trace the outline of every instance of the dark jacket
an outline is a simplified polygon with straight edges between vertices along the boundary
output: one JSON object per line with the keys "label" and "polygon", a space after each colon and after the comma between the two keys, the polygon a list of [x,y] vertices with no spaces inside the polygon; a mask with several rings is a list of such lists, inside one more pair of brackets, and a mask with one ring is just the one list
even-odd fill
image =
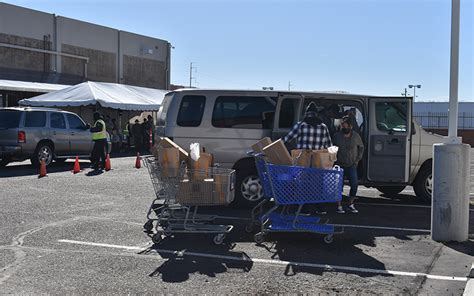
{"label": "dark jacket", "polygon": [[352,131],[351,137],[345,137],[341,131],[339,131],[334,134],[333,138],[333,144],[339,148],[337,155],[337,164],[343,167],[349,167],[357,165],[360,160],[362,159],[364,150],[364,146],[360,136],[357,132]]}

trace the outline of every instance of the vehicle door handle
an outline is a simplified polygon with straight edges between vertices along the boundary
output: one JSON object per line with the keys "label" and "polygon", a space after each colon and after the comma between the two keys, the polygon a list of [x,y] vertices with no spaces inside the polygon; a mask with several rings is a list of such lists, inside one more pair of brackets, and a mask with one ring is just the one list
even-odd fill
{"label": "vehicle door handle", "polygon": [[53,131],[53,135],[57,135],[56,131]]}
{"label": "vehicle door handle", "polygon": [[75,135],[75,133],[73,132],[71,132],[70,135]]}
{"label": "vehicle door handle", "polygon": [[391,139],[389,143],[390,144],[399,144],[399,140],[397,139]]}

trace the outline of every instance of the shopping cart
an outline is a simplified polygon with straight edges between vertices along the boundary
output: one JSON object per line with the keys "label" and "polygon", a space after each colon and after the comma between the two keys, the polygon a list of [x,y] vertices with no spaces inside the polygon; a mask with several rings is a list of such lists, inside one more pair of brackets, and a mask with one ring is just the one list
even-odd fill
{"label": "shopping cart", "polygon": [[235,170],[212,167],[207,170],[188,170],[184,162],[177,168],[172,169],[163,167],[156,158],[152,156],[142,158],[144,163],[148,170],[156,196],[149,208],[147,215],[148,221],[144,224],[144,229],[156,244],[160,243],[163,237],[172,235],[176,233],[200,233],[215,234],[213,243],[222,244],[226,234],[233,230],[233,225],[215,225],[210,223],[219,216],[198,214],[198,206],[214,206],[227,205],[233,201],[235,194]]}
{"label": "shopping cart", "polygon": [[[254,225],[260,226],[265,220],[269,218],[273,220],[291,221],[295,218],[294,213],[290,213],[289,208],[287,204],[281,205],[279,209],[267,214],[264,213],[265,207],[271,204],[274,204],[273,194],[267,170],[265,166],[266,162],[266,156],[262,153],[257,153],[250,151],[246,154],[255,158],[256,167],[263,193],[263,199],[255,206],[251,209],[251,221],[245,226],[245,231],[249,233],[253,232]],[[297,218],[298,222],[307,223],[313,223],[326,224],[328,220],[323,218],[300,213]]]}
{"label": "shopping cart", "polygon": [[[342,200],[343,178],[343,170],[337,167],[334,169],[328,169],[309,168],[294,166],[277,165],[268,163],[263,155],[255,155],[257,167],[264,191],[271,191],[265,196],[270,196],[274,200],[274,205],[267,211],[258,217],[261,227],[261,231],[255,234],[254,238],[256,243],[263,243],[265,235],[271,232],[301,232],[325,234],[323,242],[332,243],[334,233],[343,233],[343,228],[327,224],[327,219],[322,220],[317,217],[309,217],[301,215],[302,207],[307,204],[326,203],[334,203]],[[294,205],[298,206],[296,213],[290,214],[278,213],[276,209],[283,208],[290,205]]]}

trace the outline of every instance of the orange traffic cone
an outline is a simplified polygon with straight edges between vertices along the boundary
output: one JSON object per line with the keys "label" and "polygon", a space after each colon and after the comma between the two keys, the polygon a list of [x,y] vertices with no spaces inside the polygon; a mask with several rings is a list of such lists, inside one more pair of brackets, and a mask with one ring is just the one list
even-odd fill
{"label": "orange traffic cone", "polygon": [[140,153],[137,153],[136,161],[135,166],[135,168],[140,169],[141,167]]}
{"label": "orange traffic cone", "polygon": [[41,159],[40,168],[40,172],[38,178],[39,178],[47,176],[46,165],[44,159]]}
{"label": "orange traffic cone", "polygon": [[105,171],[107,171],[111,170],[111,164],[109,154],[107,154],[106,158]]}
{"label": "orange traffic cone", "polygon": [[73,173],[76,174],[80,172],[81,170],[79,162],[79,159],[76,155],[75,165],[74,163]]}

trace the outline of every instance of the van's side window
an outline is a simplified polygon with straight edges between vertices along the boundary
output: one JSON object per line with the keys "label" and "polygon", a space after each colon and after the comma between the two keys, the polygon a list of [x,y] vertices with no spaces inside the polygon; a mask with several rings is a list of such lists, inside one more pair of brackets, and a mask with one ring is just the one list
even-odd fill
{"label": "van's side window", "polygon": [[44,127],[46,124],[46,113],[41,111],[32,111],[30,112],[25,112],[25,127]]}
{"label": "van's side window", "polygon": [[200,126],[202,120],[205,104],[206,96],[188,95],[182,98],[181,104],[178,115],[177,122],[178,126],[189,127],[195,127]]}
{"label": "van's side window", "polygon": [[298,111],[298,104],[299,100],[297,99],[291,98],[287,98],[282,101],[280,111],[279,124],[279,128],[285,128],[289,129],[292,128],[295,123],[295,116]]}
{"label": "van's side window", "polygon": [[376,104],[376,120],[378,129],[383,131],[398,132],[407,132],[407,102],[381,102]]}
{"label": "van's side window", "polygon": [[270,129],[273,119],[276,106],[276,98],[239,96],[221,96],[216,99],[216,101],[213,112],[212,121],[212,126],[220,128],[231,128],[254,129]]}

